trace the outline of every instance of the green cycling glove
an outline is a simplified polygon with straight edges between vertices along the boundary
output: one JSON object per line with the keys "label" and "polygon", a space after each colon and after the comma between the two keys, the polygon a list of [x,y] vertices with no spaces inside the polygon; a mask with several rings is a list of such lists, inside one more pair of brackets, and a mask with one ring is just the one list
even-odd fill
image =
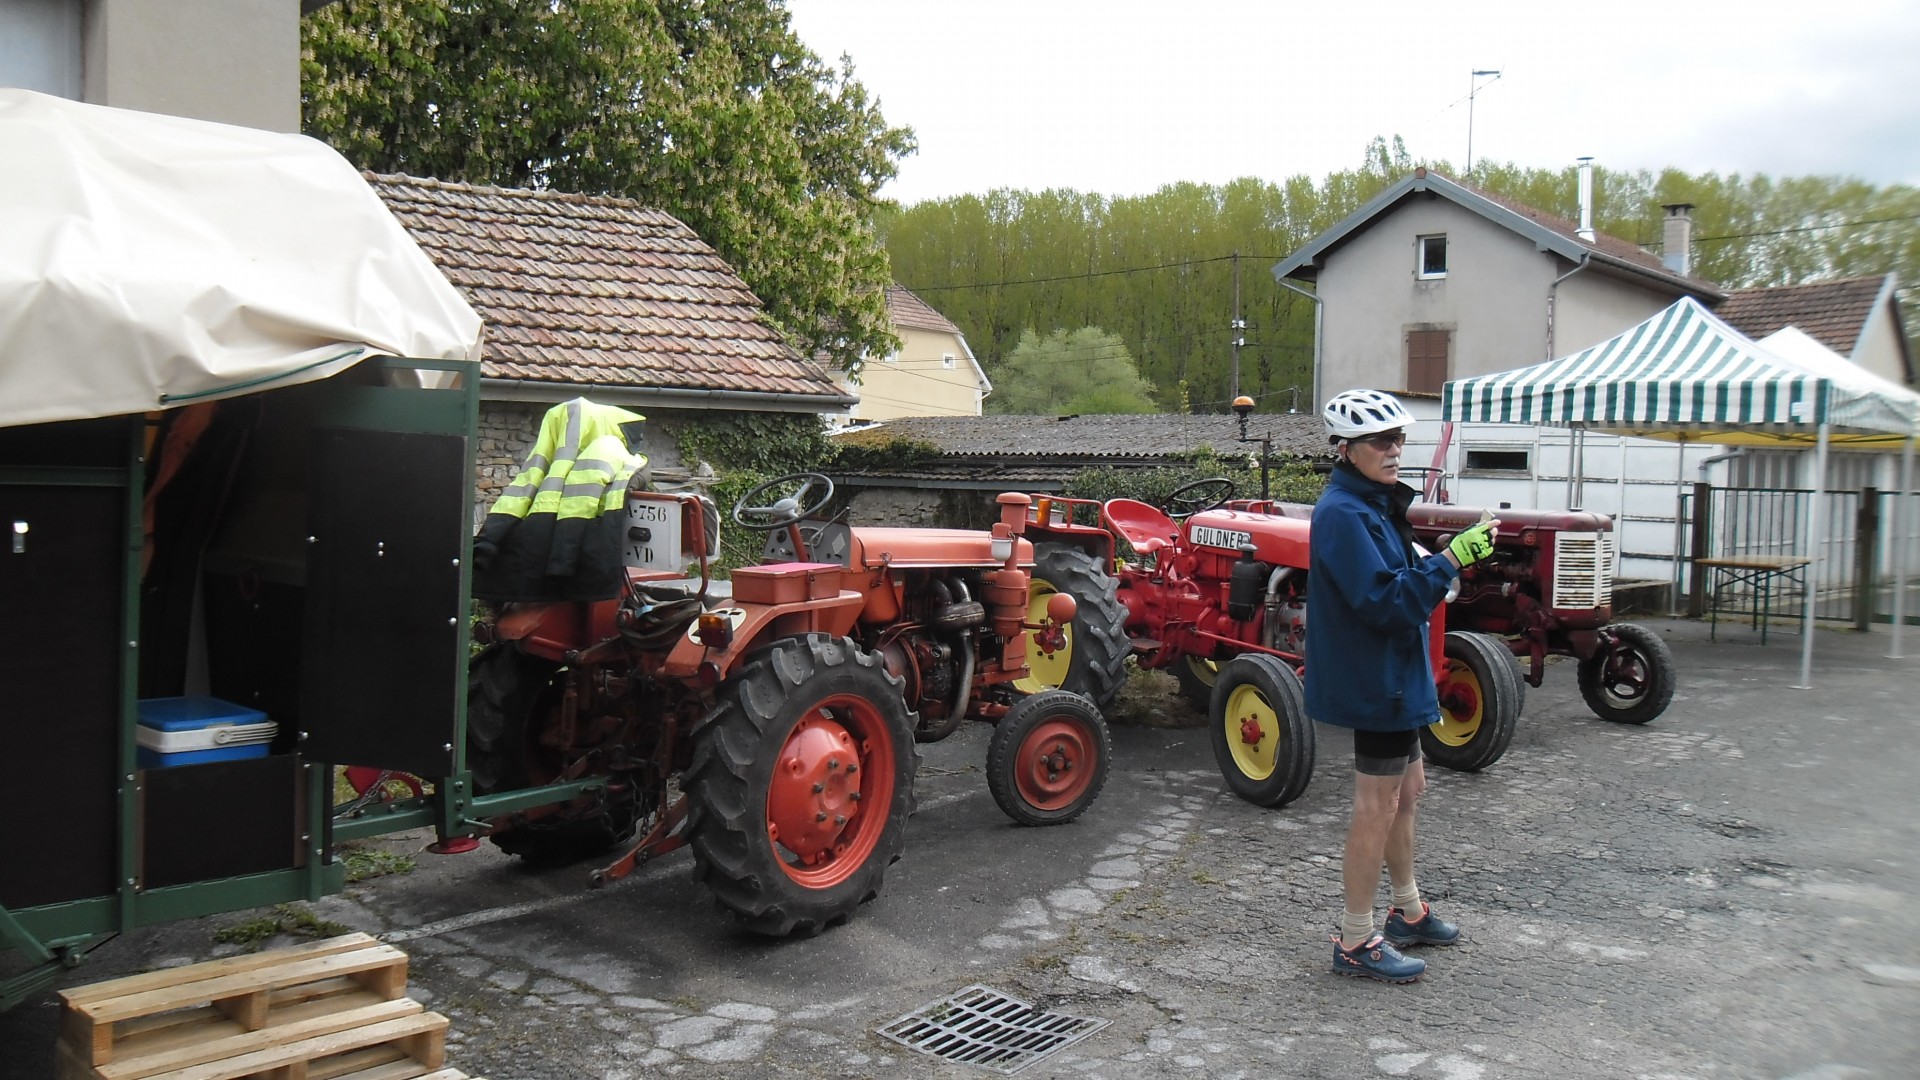
{"label": "green cycling glove", "polygon": [[1481,522],[1457,534],[1448,546],[1448,550],[1463,568],[1483,560],[1493,553],[1494,545],[1492,533],[1493,522]]}

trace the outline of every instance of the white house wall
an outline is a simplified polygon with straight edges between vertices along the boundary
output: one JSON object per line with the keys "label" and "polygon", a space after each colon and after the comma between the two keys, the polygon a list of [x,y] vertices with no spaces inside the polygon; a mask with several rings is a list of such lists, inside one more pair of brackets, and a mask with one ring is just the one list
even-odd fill
{"label": "white house wall", "polygon": [[[1591,267],[1567,277],[1557,289],[1552,355],[1547,355],[1544,331],[1533,355],[1490,368],[1494,372],[1562,357],[1600,343],[1649,318],[1670,305],[1675,298],[1669,293],[1653,292],[1635,283],[1597,271]],[[1563,272],[1573,264],[1563,264]]]}
{"label": "white house wall", "polygon": [[84,102],[286,132],[300,131],[300,0],[195,0],[176,4],[151,0],[85,0],[83,28]]}
{"label": "white house wall", "polygon": [[1903,354],[1904,343],[1897,328],[1891,296],[1876,304],[1849,359],[1868,371],[1901,385],[1912,385]]}
{"label": "white house wall", "polygon": [[[1410,328],[1450,329],[1454,332],[1449,378],[1502,371],[1544,359],[1545,304],[1553,262],[1514,233],[1439,197],[1414,197],[1360,231],[1329,257],[1317,285],[1324,304],[1323,346],[1318,405],[1338,392],[1356,387],[1403,388],[1406,381],[1405,331]],[[1418,237],[1444,233],[1448,240],[1448,276],[1432,281],[1416,280],[1416,245]]]}

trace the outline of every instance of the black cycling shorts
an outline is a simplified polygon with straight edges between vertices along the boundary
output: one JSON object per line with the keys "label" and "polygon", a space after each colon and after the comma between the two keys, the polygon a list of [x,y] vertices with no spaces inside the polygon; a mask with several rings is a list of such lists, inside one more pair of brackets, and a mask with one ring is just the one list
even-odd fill
{"label": "black cycling shorts", "polygon": [[1389,776],[1403,775],[1422,756],[1417,728],[1392,731],[1375,731],[1355,729],[1354,734],[1355,767],[1357,772],[1368,775]]}

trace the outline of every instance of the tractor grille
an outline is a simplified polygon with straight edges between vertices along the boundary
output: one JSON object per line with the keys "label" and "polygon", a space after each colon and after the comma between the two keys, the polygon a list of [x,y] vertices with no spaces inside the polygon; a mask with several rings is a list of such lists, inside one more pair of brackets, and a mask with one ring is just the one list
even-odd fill
{"label": "tractor grille", "polygon": [[920,1052],[948,1061],[973,1065],[1004,1074],[1013,1073],[1104,1028],[1110,1021],[1086,1019],[1042,1010],[989,987],[975,984],[939,1001],[926,1005],[878,1029],[879,1034]]}
{"label": "tractor grille", "polygon": [[1613,533],[1609,532],[1563,532],[1555,535],[1554,576],[1550,607],[1557,609],[1589,610],[1611,606],[1614,559]]}

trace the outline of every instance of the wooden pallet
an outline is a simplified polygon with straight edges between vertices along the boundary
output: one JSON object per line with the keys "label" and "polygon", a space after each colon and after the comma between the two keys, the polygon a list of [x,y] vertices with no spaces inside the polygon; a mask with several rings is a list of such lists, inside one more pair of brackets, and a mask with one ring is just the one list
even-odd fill
{"label": "wooden pallet", "polygon": [[59,1054],[62,1080],[234,1080],[248,1076],[276,1080],[458,1080],[463,1075],[443,1066],[446,1019],[404,996],[407,955],[362,934],[351,934],[315,943],[137,975],[64,991]]}

